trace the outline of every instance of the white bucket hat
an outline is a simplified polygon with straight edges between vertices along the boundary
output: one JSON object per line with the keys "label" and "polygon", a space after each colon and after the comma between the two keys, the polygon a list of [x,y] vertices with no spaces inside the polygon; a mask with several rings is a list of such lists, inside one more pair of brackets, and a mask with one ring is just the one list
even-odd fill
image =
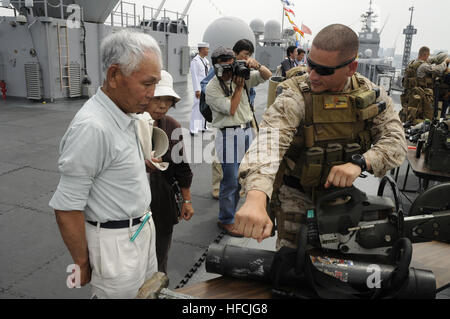
{"label": "white bucket hat", "polygon": [[154,158],[159,158],[163,156],[168,150],[169,146],[169,140],[167,134],[161,129],[153,125],[154,122],[149,113],[145,112],[144,113],[136,115],[137,120],[137,130],[138,138],[140,142],[144,155],[144,159],[151,161],[153,165],[161,171],[166,171],[170,164],[166,162],[156,163],[151,160]]}
{"label": "white bucket hat", "polygon": [[181,99],[178,94],[174,91],[173,86],[173,79],[171,75],[166,71],[165,70],[161,70],[161,79],[155,88],[154,97],[169,96],[174,98],[175,99],[175,103],[179,102]]}

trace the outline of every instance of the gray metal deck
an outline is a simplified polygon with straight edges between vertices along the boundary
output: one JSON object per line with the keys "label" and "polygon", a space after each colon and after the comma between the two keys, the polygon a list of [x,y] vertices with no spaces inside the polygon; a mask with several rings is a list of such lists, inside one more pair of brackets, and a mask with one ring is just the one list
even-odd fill
{"label": "gray metal deck", "polygon": [[[9,298],[91,298],[89,285],[83,288],[70,290],[66,286],[66,267],[72,263],[72,259],[60,236],[53,212],[48,203],[59,181],[59,175],[57,171],[58,148],[60,140],[73,117],[85,100],[59,101],[51,104],[33,103],[23,100],[9,99],[5,102],[0,100],[0,292],[0,299]],[[217,276],[205,272],[203,264],[197,262],[205,252],[207,248],[221,233],[216,224],[218,213],[218,201],[211,198],[211,169],[209,164],[193,164],[192,168],[194,175],[194,181],[191,189],[195,216],[188,222],[184,221],[175,227],[168,265],[168,273],[170,280],[170,288],[175,288],[181,283],[187,285]],[[185,128],[189,128],[189,120],[192,101],[192,89],[189,83],[177,84],[175,88],[182,98],[176,109],[170,110],[169,114],[175,117]],[[229,243],[248,247],[275,250],[275,239],[271,238],[258,245],[254,240],[232,238],[226,235],[221,238],[220,244]],[[257,88],[256,113],[259,121],[265,108],[267,83]],[[369,193],[375,193],[378,183],[371,178],[357,182]],[[409,187],[417,187],[417,179],[410,177]],[[402,182],[405,168],[399,174]],[[186,282],[188,272],[191,278]],[[398,102],[399,96],[393,96]],[[193,267],[199,270],[193,273]],[[184,140],[191,139],[189,135]]]}

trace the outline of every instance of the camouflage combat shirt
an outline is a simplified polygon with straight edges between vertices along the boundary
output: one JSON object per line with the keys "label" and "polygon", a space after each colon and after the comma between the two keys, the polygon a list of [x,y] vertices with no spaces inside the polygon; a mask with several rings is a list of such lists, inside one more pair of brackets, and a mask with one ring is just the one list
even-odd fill
{"label": "camouflage combat shirt", "polygon": [[[264,114],[259,133],[246,154],[240,166],[239,173],[240,182],[242,186],[241,195],[245,195],[249,190],[258,190],[263,192],[271,199],[274,181],[284,155],[289,148],[298,128],[304,119],[305,115],[305,103],[302,94],[291,89],[287,89],[282,92]],[[375,177],[382,177],[390,170],[401,165],[404,160],[407,150],[407,146],[402,124],[398,115],[394,110],[394,102],[381,87],[381,92],[377,102],[386,101],[386,109],[374,118],[370,127],[370,132],[374,146],[363,155],[370,164]],[[348,92],[351,87],[350,77],[343,91]],[[376,86],[366,79],[370,89]]]}

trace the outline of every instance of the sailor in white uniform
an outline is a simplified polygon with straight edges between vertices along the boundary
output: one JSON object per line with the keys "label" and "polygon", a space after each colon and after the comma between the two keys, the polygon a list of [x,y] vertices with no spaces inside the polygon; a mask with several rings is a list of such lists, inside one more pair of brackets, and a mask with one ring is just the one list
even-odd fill
{"label": "sailor in white uniform", "polygon": [[190,66],[192,79],[192,83],[194,92],[194,102],[192,111],[191,115],[190,126],[190,130],[191,134],[196,134],[203,131],[207,129],[206,122],[199,109],[201,88],[200,84],[203,79],[207,76],[210,69],[210,62],[205,58],[209,53],[209,43],[199,43],[198,46],[199,52],[193,59]]}

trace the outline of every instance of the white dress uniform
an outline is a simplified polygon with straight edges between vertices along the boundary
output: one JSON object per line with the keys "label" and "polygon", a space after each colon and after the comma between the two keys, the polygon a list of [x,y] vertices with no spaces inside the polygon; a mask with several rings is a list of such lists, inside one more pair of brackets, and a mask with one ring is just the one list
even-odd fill
{"label": "white dress uniform", "polygon": [[194,100],[190,123],[190,133],[196,134],[201,131],[206,129],[206,121],[200,112],[199,106],[200,100],[195,96],[195,92],[201,90],[200,82],[208,75],[210,68],[210,62],[205,58],[200,57],[198,54],[192,59],[190,67],[191,71],[193,89],[194,93]]}

